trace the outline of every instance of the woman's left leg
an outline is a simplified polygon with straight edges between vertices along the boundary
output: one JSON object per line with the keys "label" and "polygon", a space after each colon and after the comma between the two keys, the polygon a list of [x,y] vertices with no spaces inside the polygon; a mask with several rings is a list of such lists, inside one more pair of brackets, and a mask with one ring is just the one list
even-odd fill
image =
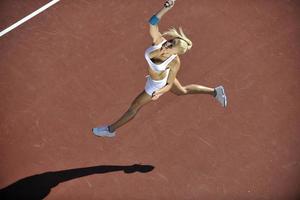
{"label": "woman's left leg", "polygon": [[197,94],[208,94],[214,96],[216,95],[215,90],[214,88],[206,87],[201,85],[193,84],[188,85],[184,86],[182,86],[180,82],[179,82],[177,78],[174,81],[173,86],[172,84],[171,92],[177,95]]}
{"label": "woman's left leg", "polygon": [[120,127],[127,123],[134,118],[137,113],[141,108],[143,106],[152,101],[152,97],[148,95],[145,91],[142,91],[134,100],[131,104],[128,110],[115,122],[109,126],[109,130],[112,132],[113,132]]}

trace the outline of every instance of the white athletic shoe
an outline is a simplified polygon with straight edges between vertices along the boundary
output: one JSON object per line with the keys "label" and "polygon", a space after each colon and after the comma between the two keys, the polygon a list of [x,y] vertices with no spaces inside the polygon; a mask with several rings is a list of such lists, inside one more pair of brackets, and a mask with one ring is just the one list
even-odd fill
{"label": "white athletic shoe", "polygon": [[227,98],[225,93],[224,88],[223,86],[219,86],[215,88],[216,94],[216,96],[215,97],[218,102],[221,103],[222,106],[225,107],[227,106]]}
{"label": "white athletic shoe", "polygon": [[109,126],[103,126],[101,127],[97,127],[92,129],[92,130],[94,134],[94,135],[102,137],[114,137],[116,132],[117,131],[111,132],[113,133],[109,132],[108,127]]}

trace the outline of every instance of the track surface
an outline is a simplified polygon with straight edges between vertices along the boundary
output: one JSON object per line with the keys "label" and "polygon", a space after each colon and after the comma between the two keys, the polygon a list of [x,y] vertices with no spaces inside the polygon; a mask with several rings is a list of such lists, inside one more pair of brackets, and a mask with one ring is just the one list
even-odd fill
{"label": "track surface", "polygon": [[[300,196],[300,128],[299,124],[300,110],[300,64],[300,3],[296,0],[220,0],[216,1],[204,0],[178,0],[173,10],[164,17],[160,25],[162,31],[172,26],[181,26],[194,43],[193,50],[181,57],[182,65],[178,78],[183,84],[196,83],[213,87],[221,84],[225,86],[229,101],[228,109],[224,109],[211,97],[200,95],[178,97],[170,93],[144,107],[132,122],[118,130],[117,138],[107,139],[94,137],[90,131],[92,127],[114,121],[126,110],[133,99],[144,88],[147,63],[143,57],[144,50],[150,45],[147,20],[162,5],[160,0],[103,1],[64,0],[6,35],[0,38],[0,180],[1,195],[24,194],[49,199],[102,199],[106,200],[129,199],[148,199],[265,200],[297,200]],[[2,0],[0,16],[2,29],[49,1],[27,1],[23,8],[18,1]],[[142,166],[127,167],[134,164]]]}

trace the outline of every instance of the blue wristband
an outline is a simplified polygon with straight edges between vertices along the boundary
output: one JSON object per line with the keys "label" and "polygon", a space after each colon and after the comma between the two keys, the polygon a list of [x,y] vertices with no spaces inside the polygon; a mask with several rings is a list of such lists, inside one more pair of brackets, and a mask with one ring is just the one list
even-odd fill
{"label": "blue wristband", "polygon": [[159,18],[155,15],[154,15],[150,18],[149,23],[153,25],[157,25],[159,22]]}

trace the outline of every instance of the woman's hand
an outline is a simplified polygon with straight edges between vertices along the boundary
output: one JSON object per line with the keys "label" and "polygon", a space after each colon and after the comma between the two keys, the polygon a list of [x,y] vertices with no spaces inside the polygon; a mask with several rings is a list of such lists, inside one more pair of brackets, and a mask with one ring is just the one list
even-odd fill
{"label": "woman's hand", "polygon": [[163,93],[159,93],[156,91],[155,90],[152,94],[152,100],[157,100],[159,97],[163,95]]}
{"label": "woman's hand", "polygon": [[168,0],[164,3],[164,7],[167,8],[171,8],[175,5],[175,1],[177,0]]}
{"label": "woman's hand", "polygon": [[152,99],[155,100],[157,99],[165,93],[169,91],[171,88],[173,86],[168,83],[166,83],[166,85],[162,88],[158,90],[153,92],[152,95]]}
{"label": "woman's hand", "polygon": [[160,21],[162,17],[162,16],[168,12],[175,4],[175,0],[167,0],[164,4],[163,8],[154,15],[157,17]]}

